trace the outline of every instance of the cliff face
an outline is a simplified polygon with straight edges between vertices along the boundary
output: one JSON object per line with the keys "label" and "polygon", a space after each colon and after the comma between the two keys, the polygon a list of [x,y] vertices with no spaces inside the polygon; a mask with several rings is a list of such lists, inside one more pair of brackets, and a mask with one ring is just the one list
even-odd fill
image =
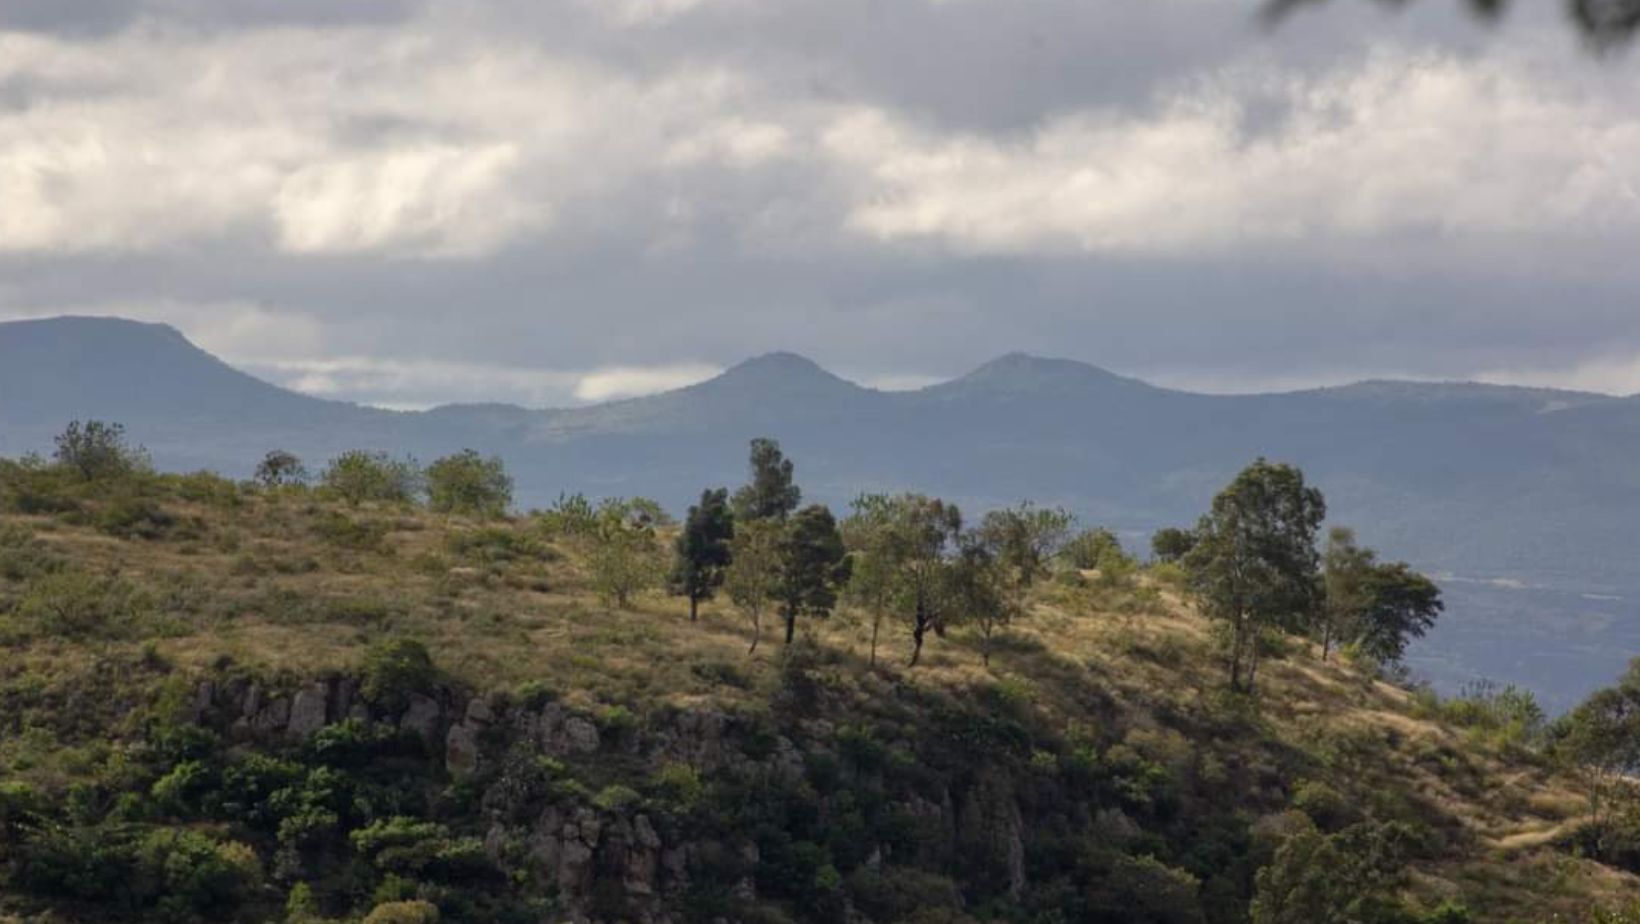
{"label": "cliff face", "polygon": [[[808,717],[770,725],[766,716],[740,715],[710,706],[668,710],[643,723],[578,711],[555,701],[531,704],[444,687],[412,693],[391,708],[367,702],[357,676],[339,675],[300,683],[272,684],[245,678],[203,680],[195,688],[188,717],[243,749],[274,751],[299,747],[326,729],[346,724],[396,736],[436,766],[434,777],[478,787],[475,815],[456,821],[480,832],[486,854],[513,879],[540,886],[564,920],[669,923],[686,920],[683,910],[700,896],[703,877],[740,908],[758,905],[762,854],[757,830],[725,830],[701,804],[708,786],[745,790],[750,802],[758,791],[812,792],[814,774],[835,775],[833,791],[817,798],[814,808],[823,816],[855,814],[862,795],[877,803],[863,820],[904,824],[921,830],[914,840],[862,831],[853,848],[867,877],[907,865],[975,877],[975,895],[993,892],[1018,900],[1027,885],[1025,834],[1034,822],[1021,806],[1018,762],[980,757],[951,780],[917,772],[898,780],[891,768],[853,751],[873,747],[877,728]],[[1097,819],[1101,828],[1132,832],[1138,828],[1119,808],[1107,808]],[[703,791],[676,793],[649,784],[670,776]],[[954,913],[965,901],[961,889],[942,894]],[[904,761],[917,750],[917,742],[892,743]],[[648,798],[614,781],[618,776],[651,790]],[[871,920],[859,908],[845,908],[848,920]],[[577,781],[608,780],[601,792]]]}

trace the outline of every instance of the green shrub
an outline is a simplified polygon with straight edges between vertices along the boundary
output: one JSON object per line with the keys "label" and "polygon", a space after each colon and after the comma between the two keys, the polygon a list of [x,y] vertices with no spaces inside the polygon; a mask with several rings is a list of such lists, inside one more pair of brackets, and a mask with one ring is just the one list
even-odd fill
{"label": "green shrub", "polygon": [[1334,788],[1320,781],[1310,781],[1301,784],[1295,789],[1292,799],[1292,807],[1306,814],[1322,831],[1335,832],[1358,820],[1358,814],[1354,807]]}
{"label": "green shrub", "polygon": [[698,804],[705,791],[704,783],[698,770],[694,767],[683,763],[672,762],[664,765],[652,775],[652,784],[657,794],[685,811],[692,809]]}
{"label": "green shrub", "polygon": [[620,784],[612,784],[599,791],[593,800],[594,806],[607,811],[617,811],[637,804],[642,801],[641,795],[630,787]]}
{"label": "green shrub", "polygon": [[364,919],[364,924],[438,924],[440,917],[437,906],[422,900],[409,900],[384,903],[376,906]]}
{"label": "green shrub", "polygon": [[484,517],[498,517],[504,515],[512,500],[513,482],[499,457],[484,458],[475,451],[468,449],[436,461],[427,469],[426,477],[430,506],[434,511]]}
{"label": "green shrub", "polygon": [[1420,920],[1420,924],[1472,924],[1475,919],[1472,913],[1463,903],[1451,900],[1447,900],[1433,910],[1423,915]]}
{"label": "green shrub", "polygon": [[412,694],[426,694],[434,689],[438,675],[425,645],[413,639],[395,638],[374,645],[366,654],[361,669],[362,676],[361,691],[367,700],[388,709],[403,708]]}
{"label": "green shrub", "polygon": [[198,530],[182,530],[179,519],[164,509],[154,500],[132,493],[122,493],[109,501],[97,512],[95,524],[100,531],[119,538],[153,540],[176,537],[185,531],[190,538],[197,536]]}
{"label": "green shrub", "polygon": [[491,566],[531,560],[550,561],[557,557],[552,550],[536,537],[506,526],[492,526],[449,533],[445,541],[445,548],[451,554],[470,564]]}
{"label": "green shrub", "polygon": [[521,706],[528,710],[539,710],[558,698],[557,693],[545,682],[538,680],[529,680],[520,685],[516,694],[516,699]]}
{"label": "green shrub", "polygon": [[218,843],[198,833],[180,830],[159,830],[146,837],[138,849],[138,875],[159,886],[156,904],[162,912],[181,917],[196,915],[208,920],[219,920],[239,907],[262,880],[261,868],[253,849],[237,842]]}
{"label": "green shrub", "polygon": [[386,538],[389,532],[389,524],[381,520],[351,518],[339,512],[331,511],[314,520],[312,527],[315,535],[324,542],[338,548],[364,552],[381,552],[387,549]]}
{"label": "green shrub", "polygon": [[75,420],[55,439],[54,458],[59,466],[85,481],[105,481],[125,477],[150,467],[146,450],[127,441],[123,425],[95,420],[83,422]]}
{"label": "green shrub", "polygon": [[709,662],[691,664],[691,674],[713,686],[723,686],[744,690],[751,689],[753,680],[742,667],[728,662],[720,661],[707,661]]}
{"label": "green shrub", "polygon": [[366,501],[394,504],[410,504],[422,490],[424,476],[414,459],[395,460],[385,453],[351,450],[333,459],[321,475],[321,484],[324,490],[355,506]]}
{"label": "green shrub", "polygon": [[64,561],[42,542],[36,538],[32,530],[20,523],[0,523],[0,580],[18,582],[30,580],[61,569]]}
{"label": "green shrub", "polygon": [[113,640],[133,638],[156,629],[153,599],[145,591],[119,578],[99,576],[76,570],[64,570],[43,576],[31,584],[15,609],[14,630],[24,637],[44,636],[84,640],[96,639]]}

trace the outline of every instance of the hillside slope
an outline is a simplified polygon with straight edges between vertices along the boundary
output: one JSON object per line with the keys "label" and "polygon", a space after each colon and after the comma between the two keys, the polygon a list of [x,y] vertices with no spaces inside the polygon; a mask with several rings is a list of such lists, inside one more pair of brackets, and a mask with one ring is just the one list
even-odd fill
{"label": "hillside slope", "polygon": [[1584,792],[1517,739],[1484,725],[1454,725],[1455,710],[1372,679],[1291,639],[1270,656],[1256,701],[1226,696],[1211,627],[1175,594],[1164,571],[1128,583],[1069,573],[1042,589],[986,667],[966,629],[932,643],[920,667],[904,668],[905,630],[889,625],[874,667],[857,613],[810,625],[792,652],[769,640],[748,656],[749,628],[730,606],[714,603],[692,624],[681,600],[645,595],[629,611],[610,608],[591,591],[580,545],[537,517],[483,525],[407,509],[334,506],[302,490],[264,493],[203,476],[151,478],[133,495],[63,497],[55,511],[0,523],[0,890],[0,919],[288,921],[348,920],[409,921],[436,905],[445,921],[1246,921],[1258,873],[1297,837],[1367,838],[1395,858],[1382,875],[1408,921],[1582,921],[1597,908],[1640,898],[1640,881],[1576,856],[1565,846],[1585,811]]}
{"label": "hillside slope", "polygon": [[1640,455],[1640,400],[1552,390],[1461,384],[1378,382],[1285,394],[1215,397],[1159,388],[1076,362],[1010,354],[953,381],[914,392],[879,392],[846,382],[797,355],[775,354],[747,361],[709,382],[667,393],[584,408],[539,411],[484,404],[400,414],[319,400],[255,382],[190,346],[175,330],[103,318],[0,323],[0,455],[50,450],[52,436],[73,416],[123,421],[162,468],[246,474],[266,450],[277,446],[304,456],[312,469],[346,448],[370,448],[434,458],[467,446],[502,456],[515,476],[520,504],[541,507],[563,493],[650,496],[679,511],[704,487],[738,479],[747,439],[774,436],[798,460],[809,496],[838,506],[863,491],[918,490],[978,509],[1029,500],[1066,506],[1088,522],[1113,527],[1137,545],[1159,526],[1188,523],[1232,474],[1258,455],[1293,462],[1327,487],[1332,519],[1356,528],[1366,542],[1429,572],[1448,575],[1452,618],[1414,652],[1414,665],[1449,691],[1480,675],[1530,685],[1555,709],[1565,709],[1596,685],[1615,678],[1640,641],[1640,580],[1633,576],[1629,535],[1640,514],[1640,469],[1624,462]]}

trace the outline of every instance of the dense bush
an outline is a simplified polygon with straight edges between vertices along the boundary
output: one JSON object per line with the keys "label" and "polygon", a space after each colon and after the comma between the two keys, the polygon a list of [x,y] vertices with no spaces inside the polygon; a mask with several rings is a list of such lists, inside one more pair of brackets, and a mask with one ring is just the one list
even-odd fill
{"label": "dense bush", "polygon": [[410,504],[421,493],[424,482],[423,472],[413,459],[394,459],[384,452],[353,450],[334,458],[320,476],[321,485],[327,491],[354,506],[367,501],[394,504]]}
{"label": "dense bush", "polygon": [[468,448],[457,454],[439,459],[427,468],[426,477],[429,505],[433,511],[483,517],[497,517],[505,514],[512,501],[513,482],[499,456],[487,458]]}
{"label": "dense bush", "polygon": [[368,651],[363,661],[361,691],[367,699],[376,704],[391,709],[402,708],[412,694],[432,692],[438,675],[425,645],[413,639],[394,638],[377,644]]}
{"label": "dense bush", "polygon": [[437,907],[429,902],[421,900],[406,900],[385,902],[376,906],[364,919],[364,924],[438,924],[440,917]]}
{"label": "dense bush", "polygon": [[91,420],[86,422],[74,421],[55,439],[54,458],[58,464],[84,481],[104,481],[123,477],[148,468],[147,452],[139,446],[129,443],[122,424]]}

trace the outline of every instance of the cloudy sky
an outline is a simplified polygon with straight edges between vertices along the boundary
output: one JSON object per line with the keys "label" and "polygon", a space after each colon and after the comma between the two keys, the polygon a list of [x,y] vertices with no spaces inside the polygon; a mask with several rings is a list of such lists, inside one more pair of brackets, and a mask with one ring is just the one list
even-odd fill
{"label": "cloudy sky", "polygon": [[1225,391],[1299,386],[1381,375],[1549,383],[1629,394],[1640,387],[1640,58],[1589,56],[1547,3],[1486,29],[1445,0],[1423,0],[1399,15],[1364,0],[1337,0],[1266,31],[1247,0],[7,0],[0,2],[0,318],[107,313],[170,322],[229,361],[304,391],[404,407],[486,399],[555,406],[686,384],[764,350],[796,350],[857,381],[902,388],[954,375],[1010,349],[1072,357],[1173,385]]}

